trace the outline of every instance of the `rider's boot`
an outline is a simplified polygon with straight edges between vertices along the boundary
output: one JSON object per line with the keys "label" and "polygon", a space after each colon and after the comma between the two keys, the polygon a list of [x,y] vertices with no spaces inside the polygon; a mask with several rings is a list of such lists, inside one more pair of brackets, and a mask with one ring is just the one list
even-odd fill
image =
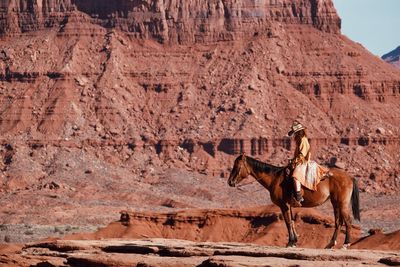
{"label": "rider's boot", "polygon": [[300,207],[302,206],[301,202],[305,200],[304,199],[302,196],[301,191],[301,183],[295,179],[293,179],[294,181],[294,185],[295,189],[294,191],[294,195],[292,199],[292,206],[296,207]]}

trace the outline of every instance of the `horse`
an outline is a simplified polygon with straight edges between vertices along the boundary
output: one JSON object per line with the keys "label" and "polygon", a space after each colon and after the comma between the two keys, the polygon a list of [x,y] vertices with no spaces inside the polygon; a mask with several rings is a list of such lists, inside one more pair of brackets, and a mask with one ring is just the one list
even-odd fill
{"label": "horse", "polygon": [[[351,233],[352,221],[349,210],[349,204],[351,203],[354,219],[360,221],[359,194],[359,190],[357,181],[344,171],[337,168],[330,168],[330,176],[320,181],[315,192],[302,187],[303,198],[302,207],[315,207],[325,203],[329,198],[333,206],[335,221],[335,229],[332,238],[325,248],[329,249],[334,247],[337,243],[337,236],[344,222],[346,229],[343,247],[345,249],[351,245]],[[241,155],[236,158],[228,180],[229,186],[234,187],[250,175],[259,183],[269,191],[272,202],[280,208],[287,228],[289,237],[287,247],[296,247],[298,237],[294,225],[291,203],[293,183],[290,179],[286,179],[286,167],[278,167],[260,161],[245,155]]]}

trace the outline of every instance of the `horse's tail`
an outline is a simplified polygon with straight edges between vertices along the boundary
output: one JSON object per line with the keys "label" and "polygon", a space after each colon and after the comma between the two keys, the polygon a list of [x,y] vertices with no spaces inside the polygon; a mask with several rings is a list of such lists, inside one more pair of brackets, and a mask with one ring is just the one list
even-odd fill
{"label": "horse's tail", "polygon": [[353,216],[356,220],[360,221],[360,210],[359,193],[359,189],[357,180],[354,177],[353,179],[353,189],[351,197],[352,207]]}

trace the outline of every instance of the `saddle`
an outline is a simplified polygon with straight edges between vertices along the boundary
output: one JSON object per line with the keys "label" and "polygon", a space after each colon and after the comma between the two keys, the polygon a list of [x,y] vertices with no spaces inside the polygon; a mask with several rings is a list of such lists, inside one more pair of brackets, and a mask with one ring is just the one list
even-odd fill
{"label": "saddle", "polygon": [[[294,167],[289,163],[284,169],[285,177],[284,182],[290,183],[288,184],[289,188],[292,188],[291,184],[293,183],[292,180],[294,175],[299,180],[303,187],[315,191],[317,185],[322,181],[333,176],[329,169],[322,166],[313,161],[311,161],[308,163],[306,163],[301,166]],[[310,164],[311,167],[305,165]],[[298,177],[300,173],[300,177]]]}

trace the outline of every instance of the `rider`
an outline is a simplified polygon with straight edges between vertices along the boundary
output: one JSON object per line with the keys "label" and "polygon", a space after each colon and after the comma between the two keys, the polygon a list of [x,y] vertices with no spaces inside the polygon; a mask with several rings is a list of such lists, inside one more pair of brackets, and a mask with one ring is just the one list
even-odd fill
{"label": "rider", "polygon": [[290,161],[289,166],[292,171],[292,175],[294,184],[294,194],[293,205],[298,207],[302,206],[301,202],[304,200],[301,193],[301,182],[305,182],[302,180],[305,179],[304,175],[297,175],[296,171],[301,165],[305,164],[309,161],[310,157],[310,145],[307,138],[306,132],[306,128],[298,121],[294,121],[293,126],[292,124],[291,129],[288,133],[289,137],[293,135],[296,143],[296,147],[293,159]]}

